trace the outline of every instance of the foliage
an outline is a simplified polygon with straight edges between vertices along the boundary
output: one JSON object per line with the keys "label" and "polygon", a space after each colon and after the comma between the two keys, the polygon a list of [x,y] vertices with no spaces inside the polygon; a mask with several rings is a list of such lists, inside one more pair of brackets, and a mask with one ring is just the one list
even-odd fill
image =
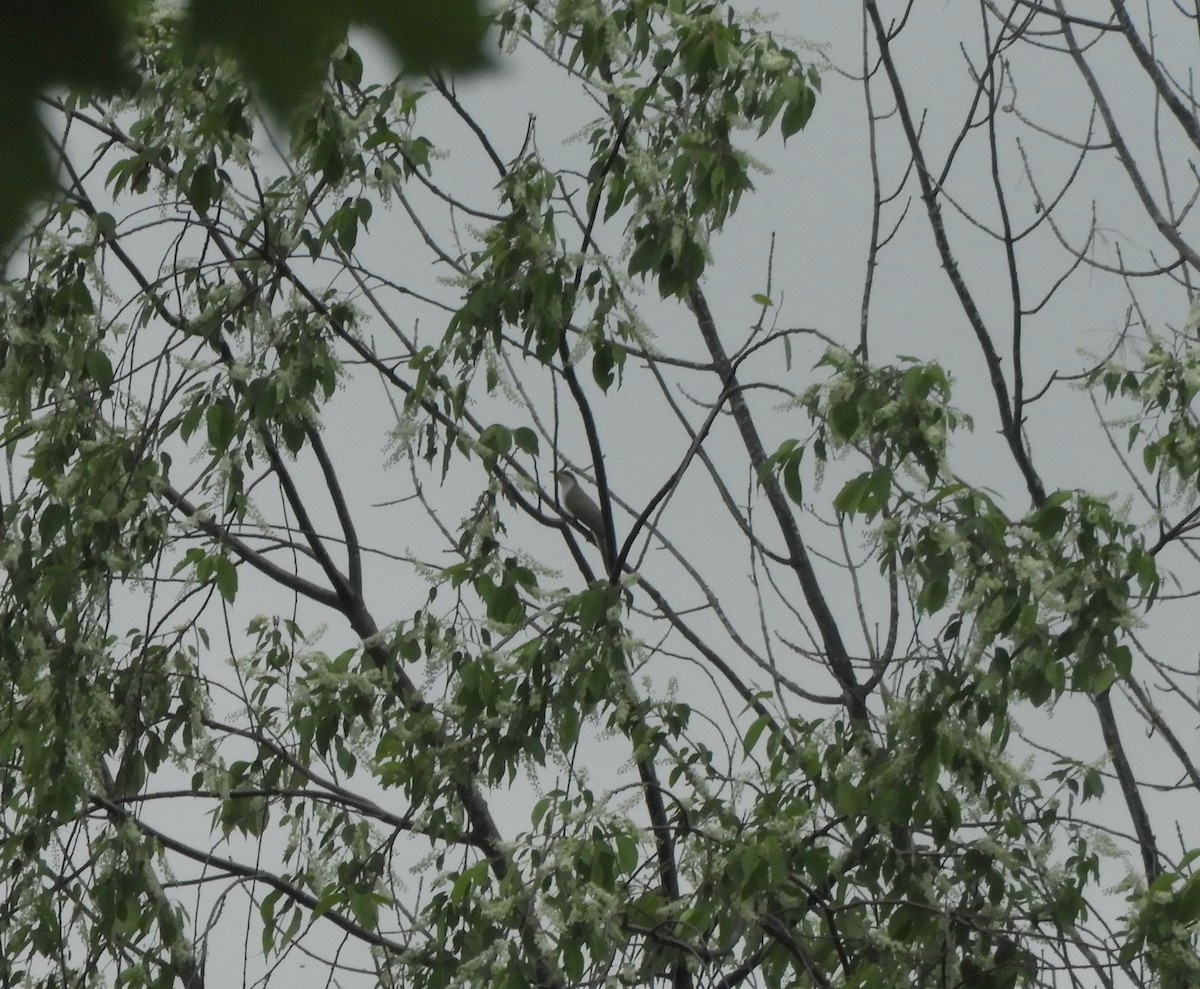
{"label": "foliage", "polygon": [[[259,0],[253,3],[232,3],[227,0],[188,0],[186,35],[196,51],[215,44],[234,56],[272,109],[286,118],[324,79],[330,54],[352,24],[368,27],[386,41],[404,65],[414,72],[440,67],[461,69],[481,62],[485,20],[475,0],[447,0],[431,5],[371,0]],[[130,41],[150,5],[149,0],[69,0],[63,3],[12,2],[0,9],[0,130],[6,137],[0,152],[0,245],[7,244],[24,219],[27,205],[54,185],[35,111],[41,94],[61,86],[92,92],[113,92],[135,83],[127,58]]]}
{"label": "foliage", "polygon": [[[983,207],[951,225],[953,154],[940,181],[892,55],[903,36],[863,3],[868,97],[886,80],[894,114],[867,113],[874,146],[900,149],[900,188],[919,187],[912,216],[874,181],[867,269],[874,274],[900,231],[919,230],[932,270],[950,286],[975,349],[894,354],[869,273],[860,336],[788,327],[774,266],[721,294],[720,251],[765,172],[749,149],[803,145],[824,112],[819,58],[724,4],[690,0],[513,0],[493,12],[502,56],[535,65],[535,89],[576,105],[516,128],[488,93],[430,74],[381,82],[344,35],[348,18],[418,42],[403,14],[372,7],[289,19],[268,6],[159,8],[136,18],[135,77],[121,96],[50,98],[62,186],[9,261],[0,301],[0,435],[8,467],[2,507],[0,980],[5,985],[201,985],[288,980],[312,965],[338,984],[910,987],[1187,986],[1196,981],[1199,904],[1194,825],[1157,797],[1200,790],[1186,738],[1195,687],[1172,622],[1194,594],[1199,356],[1194,330],[1125,326],[1112,347],[1031,393],[1023,381],[1044,310],[1021,305],[1028,234],[1060,221],[1067,193],[1011,226],[1018,202],[994,184],[1010,298],[992,309],[972,292],[958,239],[990,222]],[[1016,24],[983,5],[989,40],[969,78],[977,100],[953,147],[978,140],[997,161],[1030,160],[1000,122],[1015,85],[1000,54],[1040,45],[1047,22],[1086,81],[1070,18],[1039,7]],[[1038,450],[1080,397],[1096,410],[1094,433],[1126,487],[1093,490]],[[559,506],[553,471],[565,464],[592,482],[612,545],[599,554]],[[1180,233],[1160,232],[1187,276],[1196,266]],[[299,105],[287,144],[267,113]],[[1139,30],[1117,18],[1102,31],[1135,45]],[[1092,258],[1080,251],[1046,301]],[[196,41],[224,40],[237,60]],[[1175,783],[1150,778],[1169,759]],[[1154,750],[1127,744],[1144,727]],[[249,45],[270,31],[290,44]]]}

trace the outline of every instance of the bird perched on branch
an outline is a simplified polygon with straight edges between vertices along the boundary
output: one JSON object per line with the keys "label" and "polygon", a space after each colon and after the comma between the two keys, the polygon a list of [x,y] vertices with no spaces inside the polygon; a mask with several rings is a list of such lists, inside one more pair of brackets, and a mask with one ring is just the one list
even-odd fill
{"label": "bird perched on branch", "polygon": [[559,470],[554,474],[562,490],[562,506],[568,515],[582,524],[600,550],[606,570],[609,570],[608,545],[605,535],[603,515],[598,505],[582,488],[572,473],[566,470]]}

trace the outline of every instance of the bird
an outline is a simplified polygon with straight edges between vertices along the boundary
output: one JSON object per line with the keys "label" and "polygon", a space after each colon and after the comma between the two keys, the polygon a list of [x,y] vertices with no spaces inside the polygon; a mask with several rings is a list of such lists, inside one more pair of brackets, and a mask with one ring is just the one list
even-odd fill
{"label": "bird", "polygon": [[608,544],[606,539],[603,515],[598,505],[581,487],[572,473],[566,470],[559,470],[554,474],[562,490],[562,505],[568,515],[582,524],[600,551],[606,567],[608,566],[607,553]]}

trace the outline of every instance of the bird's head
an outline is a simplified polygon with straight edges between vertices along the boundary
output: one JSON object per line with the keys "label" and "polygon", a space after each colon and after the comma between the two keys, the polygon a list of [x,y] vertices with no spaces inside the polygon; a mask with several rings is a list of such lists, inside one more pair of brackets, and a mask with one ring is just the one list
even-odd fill
{"label": "bird's head", "polygon": [[577,483],[573,474],[569,470],[561,469],[555,472],[555,477],[561,487],[568,491],[576,487]]}

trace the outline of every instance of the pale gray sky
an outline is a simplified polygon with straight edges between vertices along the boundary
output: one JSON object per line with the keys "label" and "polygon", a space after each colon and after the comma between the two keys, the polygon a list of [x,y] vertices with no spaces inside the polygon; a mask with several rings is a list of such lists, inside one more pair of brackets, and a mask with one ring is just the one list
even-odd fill
{"label": "pale gray sky", "polygon": [[[812,122],[784,146],[776,131],[750,147],[765,169],[724,233],[714,241],[704,289],[731,350],[751,332],[774,241],[772,298],[778,305],[778,327],[808,327],[851,348],[858,343],[872,213],[871,163],[861,81],[862,20],[855,4],[776,1],[777,28],[829,65]],[[882,229],[900,226],[878,259],[870,311],[870,357],[881,364],[905,354],[941,362],[955,378],[955,404],[975,417],[975,431],[959,435],[951,450],[952,466],[966,481],[992,488],[1011,517],[1024,513],[1029,497],[998,431],[996,408],[977,343],[940,265],[912,175],[900,194],[881,210]],[[979,12],[962,3],[916,4],[896,48],[900,73],[934,168],[956,147],[943,212],[958,263],[1011,374],[1012,286],[1001,247],[962,213],[993,224],[998,216],[985,130],[976,127],[956,144],[973,92],[968,60],[980,53]],[[455,560],[447,540],[415,502],[407,461],[386,465],[393,412],[376,377],[363,371],[352,376],[329,406],[324,433],[367,542],[367,597],[381,624],[407,619],[423,602],[428,586],[403,558],[409,553],[435,567]],[[814,694],[836,693],[829,672],[791,649],[810,645],[807,617],[793,584],[773,592],[699,464],[695,464],[657,522],[698,573],[737,634],[729,633],[710,612],[694,622],[741,674],[763,686],[770,679],[739,650],[739,637]],[[1091,102],[1065,56],[1019,43],[1007,53],[1017,95],[1011,111],[998,114],[999,182],[1017,226],[1030,222],[1073,169],[1074,152],[1045,131],[1085,139]],[[1166,278],[1132,281],[1083,265],[1024,324],[1027,390],[1037,392],[1052,374],[1075,375],[1116,339],[1134,297],[1153,328],[1181,327],[1188,307],[1184,291]],[[457,88],[506,161],[521,151],[532,115],[538,151],[553,167],[585,167],[587,147],[578,136],[597,108],[535,55],[525,52]],[[689,441],[650,374],[632,358],[621,386],[604,395],[582,374],[597,417],[613,493],[637,513],[679,464]],[[1063,380],[1027,411],[1033,460],[1049,489],[1082,487],[1131,499],[1130,517],[1141,523],[1150,512],[1111,450],[1085,394]],[[1057,215],[1063,238],[1081,246],[1095,215],[1094,260],[1140,267],[1163,248],[1110,152],[1091,154]],[[862,622],[829,504],[851,467],[833,464],[821,480],[808,459],[805,476],[811,509],[800,520],[819,567],[852,653],[861,657],[887,621],[886,597],[874,563],[860,566]],[[356,253],[365,268],[448,302],[460,295],[398,204],[378,205]],[[765,385],[752,398],[767,448],[809,434],[812,424],[786,398],[826,375],[811,368],[824,346],[813,337],[796,340],[790,368],[777,346],[746,363],[742,381]],[[634,620],[648,644],[665,643],[644,669],[650,689],[674,692],[717,725],[710,737],[730,741],[727,707],[738,720],[741,702],[651,616]],[[464,124],[431,93],[419,129],[450,155],[436,164],[435,178],[479,209],[494,209],[496,173]],[[1130,57],[1102,45],[1090,54],[1117,113],[1151,168],[1153,109]],[[1090,705],[1076,701],[1023,715],[1031,739],[1089,761],[1103,756],[1102,742]],[[583,584],[556,531],[505,508],[508,545],[560,571],[544,577],[547,586],[577,589]],[[1018,267],[1025,308],[1033,308],[1074,262],[1054,235],[1044,227],[1019,244]],[[543,427],[561,427],[561,452],[586,470],[590,466],[579,421],[559,386],[561,424],[552,419],[553,383],[531,360],[514,368]],[[729,418],[721,419],[707,447],[737,501],[753,503],[759,534],[773,550],[781,548],[745,467],[745,452]],[[661,302],[651,285],[640,294],[640,313],[661,353],[682,359],[706,359],[688,310]],[[1139,638],[1181,670],[1195,670],[1193,605],[1160,603]],[[451,534],[487,482],[477,463],[456,463],[444,488],[433,471],[418,472]],[[702,587],[656,542],[643,540],[633,553],[648,580],[670,592],[678,609],[704,607]],[[908,170],[908,155],[881,75],[872,92],[880,123],[876,163],[887,194]],[[628,783],[627,745],[591,724],[582,757],[595,782]],[[434,344],[444,332],[445,313],[383,288],[384,306],[404,332]],[[233,652],[251,614],[289,609],[289,597],[245,574],[246,586],[229,621]],[[559,782],[549,774],[496,797],[495,809],[505,835],[529,828],[530,794]],[[712,378],[683,371],[668,390],[694,426],[716,394]],[[534,419],[515,392],[477,400],[471,409],[485,422],[532,426]],[[1127,739],[1145,775],[1176,772],[1141,722],[1129,718]],[[472,244],[471,220],[449,226],[446,210],[417,190],[412,200],[434,235]],[[1165,166],[1185,202],[1195,182],[1183,146],[1164,125]],[[310,630],[329,623],[322,645],[334,655],[355,640],[340,621],[305,607],[298,617]],[[241,951],[209,955],[212,984],[241,984]],[[213,930],[254,931],[253,910],[232,898]],[[282,969],[301,986],[326,984],[323,967],[294,954]],[[1189,745],[1195,743],[1195,718],[1170,697],[1161,698]],[[1129,830],[1113,782],[1101,812],[1115,829]],[[369,75],[382,79],[390,71],[369,38],[363,40]],[[1162,839],[1185,816],[1163,797]],[[826,717],[830,709],[791,700],[792,713]],[[1161,38],[1163,58],[1189,43],[1180,34]],[[637,815],[637,792],[630,787],[612,798]],[[545,442],[537,466],[545,485],[554,466]],[[380,317],[363,324],[381,341],[390,332]],[[850,551],[861,562],[865,536],[851,531]],[[316,512],[331,531],[336,523],[327,501]],[[1045,774],[1053,756],[1036,754],[1033,771]],[[319,472],[307,461],[298,474],[312,484]],[[913,623],[901,612],[901,649]],[[631,515],[617,511],[618,533],[627,531]],[[339,272],[333,286],[350,290],[351,278]],[[1037,749],[1014,739],[1015,757]],[[162,824],[179,824],[164,801]],[[604,246],[616,243],[618,230],[601,233]],[[418,685],[437,688],[441,670]]]}

